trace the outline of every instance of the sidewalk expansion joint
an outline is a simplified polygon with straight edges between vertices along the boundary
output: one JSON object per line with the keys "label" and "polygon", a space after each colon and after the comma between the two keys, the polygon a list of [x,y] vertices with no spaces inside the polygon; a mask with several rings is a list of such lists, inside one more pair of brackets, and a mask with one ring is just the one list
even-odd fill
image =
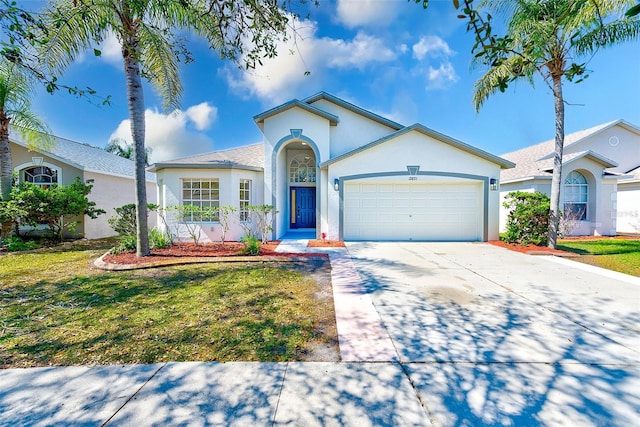
{"label": "sidewalk expansion joint", "polygon": [[289,365],[288,361],[285,366],[285,371],[284,371],[277,400],[273,415],[272,424],[270,425],[274,426],[276,423],[276,419],[278,411],[279,405],[284,387]]}
{"label": "sidewalk expansion joint", "polygon": [[159,373],[169,362],[163,364],[132,394],[113,414],[106,420],[99,426],[104,427],[133,399],[134,399],[137,394]]}

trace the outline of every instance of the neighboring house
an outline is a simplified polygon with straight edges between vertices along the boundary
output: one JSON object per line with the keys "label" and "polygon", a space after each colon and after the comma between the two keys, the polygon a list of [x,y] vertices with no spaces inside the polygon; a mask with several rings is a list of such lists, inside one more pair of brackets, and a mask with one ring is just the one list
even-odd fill
{"label": "neighboring house", "polygon": [[[9,139],[13,166],[20,182],[28,181],[38,185],[49,185],[53,184],[68,185],[78,177],[84,182],[90,179],[94,180],[92,190],[88,197],[92,201],[96,202],[96,207],[105,210],[106,214],[100,215],[96,220],[85,216],[76,230],[76,237],[81,236],[91,239],[106,237],[116,234],[106,221],[115,214],[114,208],[135,202],[134,162],[107,152],[102,149],[57,137],[53,146],[47,149],[30,150],[26,142],[12,133]],[[147,195],[149,203],[155,203],[157,192],[154,173],[147,173]],[[155,214],[150,219],[150,227],[155,225]]]}
{"label": "neighboring house", "polygon": [[[568,219],[568,230],[570,235],[615,235],[619,233],[640,233],[640,128],[622,120],[618,120],[573,133],[565,136],[560,209]],[[517,164],[515,168],[501,171],[501,197],[512,191],[539,191],[550,195],[553,165],[554,139],[501,156]],[[502,230],[506,222],[508,212],[502,207],[500,218]]]}
{"label": "neighboring house", "polygon": [[[272,238],[277,239],[296,231],[312,232],[317,238],[348,240],[395,240],[484,241],[498,238],[499,195],[497,185],[501,169],[513,167],[511,162],[439,133],[419,124],[406,127],[329,94],[323,92],[303,100],[293,100],[255,116],[254,120],[264,135],[263,143],[155,164],[149,170],[157,173],[159,195],[158,200],[161,207],[190,204],[212,206],[230,205],[242,209],[248,204],[264,204],[276,206],[277,213],[274,220]],[[212,220],[201,227],[204,238],[220,240],[221,226]],[[236,221],[227,238],[239,241],[244,230]]]}

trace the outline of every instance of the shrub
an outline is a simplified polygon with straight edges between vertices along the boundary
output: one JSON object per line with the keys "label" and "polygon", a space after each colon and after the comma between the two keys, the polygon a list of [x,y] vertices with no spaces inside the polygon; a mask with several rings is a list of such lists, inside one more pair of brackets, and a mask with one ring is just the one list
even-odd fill
{"label": "shrub", "polygon": [[507,194],[505,201],[502,205],[509,210],[504,238],[505,242],[512,243],[542,245],[546,245],[548,240],[548,233],[550,217],[550,199],[548,195],[538,192],[531,193],[527,192],[516,191]]}
{"label": "shrub", "polygon": [[149,236],[149,243],[151,249],[157,249],[166,248],[172,245],[172,239],[169,233],[155,228],[150,231]]}
{"label": "shrub", "polygon": [[20,237],[14,237],[10,237],[2,241],[2,246],[6,248],[8,252],[13,252],[30,250],[34,249],[38,246],[36,242],[31,240],[27,241],[22,240]]}
{"label": "shrub", "polygon": [[[120,235],[135,235],[137,231],[136,205],[132,203],[115,208],[116,216],[109,218],[108,221],[109,225]],[[147,213],[158,209],[158,205],[154,204],[147,204]]]}
{"label": "shrub", "polygon": [[65,230],[73,232],[80,221],[70,218],[85,215],[95,219],[99,215],[105,213],[104,210],[96,208],[96,203],[88,200],[88,196],[91,191],[93,180],[87,180],[85,184],[77,177],[74,182],[68,185],[53,185],[47,188],[27,182],[20,184],[12,189],[12,201],[20,214],[18,220],[23,224],[35,227],[41,224],[46,224],[54,238],[60,241]]}
{"label": "shrub", "polygon": [[126,235],[121,237],[118,246],[111,249],[110,253],[116,255],[123,252],[129,252],[136,251],[137,247],[137,239],[135,235]]}
{"label": "shrub", "polygon": [[244,246],[240,252],[243,255],[258,255],[260,250],[260,240],[250,235],[245,235],[241,240]]}

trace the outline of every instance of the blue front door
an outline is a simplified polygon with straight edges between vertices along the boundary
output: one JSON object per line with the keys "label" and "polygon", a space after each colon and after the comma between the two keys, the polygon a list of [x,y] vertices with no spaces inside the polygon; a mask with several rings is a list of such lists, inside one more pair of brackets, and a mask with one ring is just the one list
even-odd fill
{"label": "blue front door", "polygon": [[316,191],[315,187],[291,187],[291,221],[290,228],[316,228]]}

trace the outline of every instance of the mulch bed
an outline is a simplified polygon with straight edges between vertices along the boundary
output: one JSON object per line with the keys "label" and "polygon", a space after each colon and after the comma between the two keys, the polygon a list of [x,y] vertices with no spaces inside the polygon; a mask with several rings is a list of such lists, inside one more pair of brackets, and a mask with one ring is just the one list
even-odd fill
{"label": "mulch bed", "polygon": [[552,255],[566,257],[579,257],[579,254],[572,252],[549,248],[550,247],[531,245],[533,244],[525,245],[507,243],[503,241],[489,241],[489,243],[495,246],[502,247],[514,251],[527,254],[534,255]]}
{"label": "mulch bed", "polygon": [[[175,260],[179,258],[200,258],[204,257],[219,258],[228,258],[244,256],[240,251],[245,247],[241,242],[209,243],[196,245],[192,243],[183,242],[175,244],[167,248],[151,250],[151,255],[147,257],[138,258],[134,252],[124,252],[116,255],[110,254],[106,254],[103,259],[104,262],[112,264],[126,265],[145,264],[151,262],[170,260]],[[272,257],[274,256],[291,258],[296,257],[329,257],[325,254],[315,253],[284,253],[275,251],[280,241],[271,241],[261,246],[258,258],[262,256],[267,257]]]}

